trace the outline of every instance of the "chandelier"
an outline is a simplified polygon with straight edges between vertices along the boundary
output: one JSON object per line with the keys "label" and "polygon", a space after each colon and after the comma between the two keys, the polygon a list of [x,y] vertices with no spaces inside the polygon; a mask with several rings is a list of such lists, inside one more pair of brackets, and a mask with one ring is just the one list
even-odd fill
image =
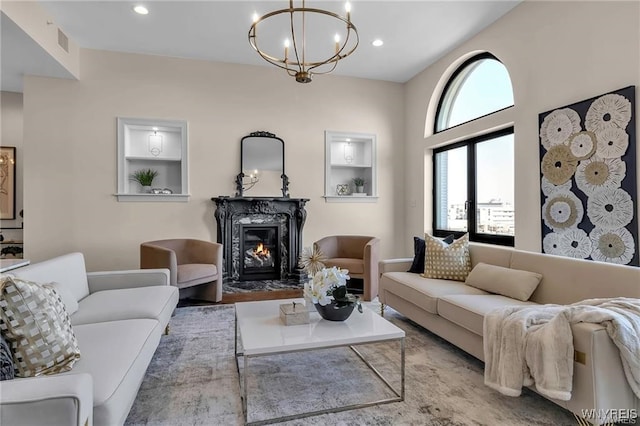
{"label": "chandelier", "polygon": [[[301,7],[294,7],[294,0],[289,0],[289,8],[274,11],[261,16],[254,14],[253,21],[248,34],[249,42],[259,55],[268,62],[283,69],[299,83],[311,83],[313,74],[324,74],[332,72],[336,68],[338,61],[350,55],[356,50],[359,40],[357,29],[351,21],[350,12],[351,8],[349,2],[345,4],[346,18],[328,10],[305,7],[305,0],[301,1]],[[329,40],[319,45],[311,45],[306,36],[307,28],[319,28],[330,33],[336,31],[332,44]],[[258,27],[261,26],[260,35],[260,40],[266,44],[265,40],[276,38],[284,31],[285,37],[282,55],[276,54],[273,45],[266,47],[258,44]],[[271,53],[266,52],[271,48]]]}

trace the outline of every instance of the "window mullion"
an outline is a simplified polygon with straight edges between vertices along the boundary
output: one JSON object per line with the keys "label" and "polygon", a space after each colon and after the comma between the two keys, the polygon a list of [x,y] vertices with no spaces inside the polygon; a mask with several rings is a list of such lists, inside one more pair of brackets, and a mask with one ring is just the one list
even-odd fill
{"label": "window mullion", "polygon": [[475,171],[476,167],[475,160],[476,157],[475,152],[475,143],[468,143],[467,148],[467,229],[471,240],[476,233],[476,226],[477,222],[476,211],[476,180]]}

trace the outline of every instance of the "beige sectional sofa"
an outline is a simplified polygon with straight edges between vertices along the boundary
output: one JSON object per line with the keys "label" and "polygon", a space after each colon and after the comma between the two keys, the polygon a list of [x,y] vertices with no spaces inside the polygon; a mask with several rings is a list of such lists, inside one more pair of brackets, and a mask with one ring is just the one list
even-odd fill
{"label": "beige sectional sofa", "polygon": [[[516,250],[509,248],[473,243],[469,243],[472,268],[480,262],[503,267],[539,273],[543,278],[530,299],[524,302],[484,291],[461,282],[424,278],[418,274],[406,272],[410,267],[412,259],[393,259],[381,261],[379,266],[380,278],[379,298],[382,303],[391,307],[410,319],[483,361],[483,318],[490,310],[516,304],[569,304],[592,298],[627,297],[640,298],[640,268],[595,262]],[[568,401],[551,400],[580,416],[583,409],[640,409],[640,403],[629,386],[624,373],[618,350],[611,340],[603,327],[593,324],[579,323],[572,326],[575,354],[572,398]]]}
{"label": "beige sectional sofa", "polygon": [[169,285],[169,271],[164,269],[102,272],[86,273],[83,254],[72,253],[12,271],[16,277],[41,283],[55,282],[64,287],[60,294],[70,317],[81,355],[71,371],[54,375],[0,381],[0,425],[122,425],[126,419],[149,364],[178,302],[178,288]]}

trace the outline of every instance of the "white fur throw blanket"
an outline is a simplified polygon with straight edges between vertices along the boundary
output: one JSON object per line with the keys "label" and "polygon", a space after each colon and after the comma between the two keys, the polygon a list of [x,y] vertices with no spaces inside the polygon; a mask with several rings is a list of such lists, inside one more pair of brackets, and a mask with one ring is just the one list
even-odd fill
{"label": "white fur throw blanket", "polygon": [[485,316],[483,341],[485,361],[485,384],[508,396],[519,396],[523,386],[535,385],[538,392],[551,398],[566,400],[571,399],[574,354],[573,339],[570,325],[581,322],[601,324],[619,350],[626,378],[634,394],[640,399],[640,299],[628,298],[590,299],[570,305],[528,305],[512,306],[495,310]]}

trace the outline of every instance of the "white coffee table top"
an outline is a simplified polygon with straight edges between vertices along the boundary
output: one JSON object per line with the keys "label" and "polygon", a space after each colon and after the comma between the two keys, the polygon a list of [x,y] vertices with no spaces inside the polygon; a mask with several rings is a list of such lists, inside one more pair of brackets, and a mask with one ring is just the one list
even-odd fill
{"label": "white coffee table top", "polygon": [[356,309],[346,321],[336,322],[323,320],[316,311],[310,311],[310,323],[296,326],[286,326],[279,320],[279,304],[294,302],[304,304],[304,299],[288,299],[252,302],[235,303],[237,324],[244,355],[262,355],[272,353],[332,347],[375,342],[403,338],[405,332],[363,305],[362,315]]}

